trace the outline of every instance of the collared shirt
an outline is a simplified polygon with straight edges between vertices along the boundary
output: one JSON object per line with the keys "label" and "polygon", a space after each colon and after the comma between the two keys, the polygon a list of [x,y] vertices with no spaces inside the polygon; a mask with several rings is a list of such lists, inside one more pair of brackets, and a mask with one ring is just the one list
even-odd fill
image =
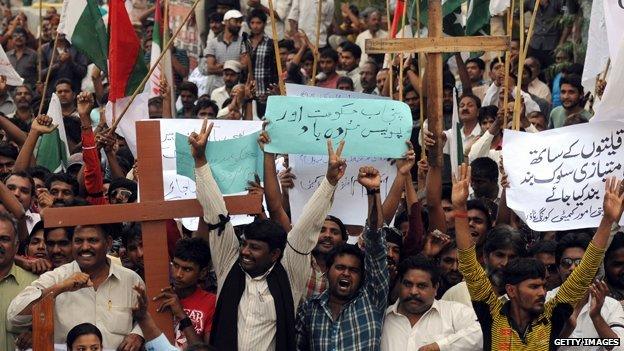
{"label": "collared shirt", "polygon": [[[54,311],[54,337],[55,343],[64,343],[68,332],[75,326],[81,323],[91,323],[97,326],[103,335],[103,347],[116,349],[126,336],[131,333],[142,335],[139,327],[133,323],[132,309],[137,303],[136,295],[133,290],[134,286],[139,285],[144,286],[142,279],[134,272],[109,261],[109,271],[107,279],[95,291],[93,287],[84,288],[73,292],[66,292],[56,296]],[[43,291],[81,271],[80,267],[75,260],[42,275],[15,297],[8,308],[7,315],[9,322],[16,326],[25,326],[31,324],[32,316],[23,316],[17,315],[32,302],[40,298]]]}
{"label": "collared shirt", "polygon": [[[288,20],[295,20],[298,24],[298,29],[304,31],[313,45],[316,41],[316,28],[318,8],[318,0],[293,0],[291,9],[288,16]],[[327,32],[333,20],[335,8],[334,4],[334,0],[326,0],[322,2],[320,31],[319,48],[324,48],[327,44]]]}
{"label": "collared shirt", "polygon": [[[480,125],[477,123],[470,133],[471,134],[465,134],[465,127],[461,127],[460,133],[462,140],[462,144],[465,150],[466,149],[468,145],[471,145],[474,140],[480,136],[482,132]],[[444,131],[447,137],[447,141],[444,146],[443,151],[446,154],[450,154],[450,144],[452,129],[449,129]]]}
{"label": "collared shirt", "polygon": [[4,277],[0,278],[0,316],[3,316],[0,319],[0,349],[7,350],[15,350],[14,340],[20,333],[28,330],[28,327],[18,327],[12,326],[9,322],[7,325],[6,313],[10,303],[20,292],[35,280],[37,279],[37,276],[13,264],[8,274]]}
{"label": "collared shirt", "polygon": [[[330,209],[335,188],[325,178],[306,205],[301,216],[287,236],[288,241],[281,262],[288,276],[293,298],[293,304],[299,303],[306,290],[306,284],[311,272],[310,253],[317,244],[317,239],[325,218]],[[266,278],[267,274],[254,278],[246,275],[245,289],[240,300],[238,311],[238,350],[275,350],[276,314],[273,298],[268,289]],[[234,264],[238,264],[240,244],[229,221],[222,233],[212,232],[209,236],[209,242],[212,254],[213,265],[217,276],[218,288],[217,295],[219,295],[227,276]],[[206,223],[219,223],[219,215],[227,214],[225,203],[208,165],[195,169],[197,182],[197,197],[204,211],[204,219]]]}
{"label": "collared shirt", "polygon": [[362,92],[363,90],[361,83],[360,75],[361,69],[358,65],[357,67],[350,71],[338,71],[339,75],[349,77],[353,81],[354,89],[355,92]]}
{"label": "collared shirt", "polygon": [[[624,310],[619,301],[607,296],[601,309],[600,313],[604,320],[618,336],[620,340],[620,346],[617,346],[610,350],[620,351],[624,350]],[[568,338],[600,338],[589,315],[589,309],[590,305],[588,301],[582,307],[576,320],[576,327]],[[584,346],[584,351],[602,351],[607,349],[601,346]],[[547,292],[546,300],[552,299],[559,292],[559,287]],[[578,350],[578,347],[572,347],[562,346],[557,350],[564,351],[571,351]]]}
{"label": "collared shirt", "polygon": [[[243,46],[241,34],[232,38],[232,42],[228,45],[224,40],[224,32],[222,32],[214,38],[208,41],[203,55],[209,55],[214,56],[217,64],[223,64],[229,60],[241,61],[241,55],[246,52],[245,44]],[[222,74],[210,74],[208,75],[212,80],[207,88],[207,92],[210,93],[215,89],[224,85]]]}
{"label": "collared shirt", "polygon": [[[563,127],[568,116],[570,115],[563,106],[558,106],[551,111],[549,118],[549,129],[558,128]],[[588,121],[592,117],[592,113],[584,109],[577,113],[583,118]]]}
{"label": "collared shirt", "polygon": [[213,90],[210,97],[211,100],[215,101],[215,102],[220,110],[221,109],[225,107],[223,105],[226,100],[230,98],[230,93],[227,92],[226,87],[225,85],[222,86]]}
{"label": "collared shirt", "polygon": [[327,286],[327,280],[326,273],[322,271],[315,259],[314,256],[311,260],[311,265],[312,269],[310,277],[307,284],[307,291],[304,297],[307,299],[314,296],[319,295],[325,291]]}
{"label": "collared shirt", "polygon": [[2,99],[2,102],[0,102],[0,112],[5,115],[7,116],[14,115],[16,110],[16,106],[13,99],[8,92],[6,93],[5,94],[3,99],[0,95],[0,99]]}
{"label": "collared shirt", "polygon": [[[469,291],[465,280],[448,289],[444,294],[440,300],[443,301],[448,301],[457,302],[472,308],[472,303]],[[499,297],[502,303],[509,301],[508,297],[506,294]]]}
{"label": "collared shirt", "polygon": [[399,300],[388,308],[385,315],[381,341],[381,351],[393,351],[416,350],[425,345],[436,343],[442,351],[465,351],[482,349],[482,332],[473,309],[456,302],[435,300],[429,310],[422,315],[415,325],[411,326],[409,319],[398,311]]}
{"label": "collared shirt", "polygon": [[[566,0],[551,0],[544,3],[540,3],[540,8],[537,12],[535,19],[535,24],[533,36],[529,44],[531,48],[543,50],[553,50],[558,44],[559,37],[561,33],[561,28],[555,19],[564,12]],[[536,0],[531,0],[524,6],[527,10],[532,11],[536,3]]]}
{"label": "collared shirt", "polygon": [[300,306],[297,314],[296,325],[297,350],[302,351],[306,350],[323,351],[338,350],[342,351],[359,350],[379,350],[382,326],[389,290],[389,276],[387,266],[387,258],[384,235],[382,230],[374,231],[368,230],[364,232],[365,248],[365,274],[362,285],[354,298],[343,306],[339,316],[334,321],[329,302],[329,291],[327,290],[320,295],[313,297]]}
{"label": "collared shirt", "polygon": [[528,92],[540,98],[546,100],[550,104],[552,100],[552,97],[550,89],[547,84],[546,84],[537,78],[533,79],[528,85]]}
{"label": "collared shirt", "polygon": [[388,37],[388,33],[385,31],[380,29],[374,35],[367,29],[359,34],[356,39],[356,44],[361,48],[362,52],[359,65],[361,69],[368,61],[369,57],[365,50],[365,45],[366,39],[382,38],[384,39]]}
{"label": "collared shirt", "polygon": [[275,62],[275,58],[273,41],[265,35],[259,43],[253,50],[251,54],[251,58],[253,66],[253,71],[256,83],[256,91],[259,96],[269,94],[269,85],[278,81]]}
{"label": "collared shirt", "polygon": [[24,83],[28,85],[32,90],[37,80],[37,53],[35,50],[28,48],[24,48],[22,56],[18,58],[15,49],[11,50],[6,53],[9,60],[11,64],[20,76],[24,79]]}
{"label": "collared shirt", "polygon": [[582,298],[595,275],[603,259],[605,250],[597,248],[594,244],[590,243],[580,264],[562,285],[554,298],[545,303],[543,312],[534,318],[524,330],[520,330],[508,314],[512,301],[503,303],[496,294],[483,268],[477,260],[475,246],[465,249],[458,249],[459,269],[465,278],[474,308],[482,328],[484,337],[483,344],[483,350],[508,350],[537,351],[554,350],[556,347],[552,341],[558,336],[571,313],[574,305]]}
{"label": "collared shirt", "polygon": [[[285,29],[285,23],[288,15],[291,9],[292,4],[293,0],[273,0],[273,9],[279,18],[276,22],[277,38],[278,41],[284,39]],[[267,21],[265,27],[265,35],[269,38],[273,38],[271,16],[267,16]],[[268,9],[269,7],[269,0],[260,0],[260,4]]]}

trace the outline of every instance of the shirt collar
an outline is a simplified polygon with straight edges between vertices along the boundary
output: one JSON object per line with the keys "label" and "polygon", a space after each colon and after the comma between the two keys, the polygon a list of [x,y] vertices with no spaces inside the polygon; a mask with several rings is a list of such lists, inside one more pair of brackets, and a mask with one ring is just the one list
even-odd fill
{"label": "shirt collar", "polygon": [[[275,262],[265,273],[261,275],[256,277],[251,277],[243,268],[243,272],[244,272],[246,277],[251,280],[258,281],[262,280],[266,280],[267,276],[271,273],[275,266]],[[241,268],[242,270],[242,267]]]}
{"label": "shirt collar", "polygon": [[5,277],[0,277],[0,282],[10,278],[12,277],[16,282],[20,286],[24,285],[28,285],[30,283],[25,282],[23,278],[24,278],[24,274],[20,274],[19,270],[22,270],[13,262],[12,266],[8,273]]}
{"label": "shirt collar", "polygon": [[[397,315],[404,316],[404,315],[398,312],[398,306],[400,301],[398,298],[397,300],[394,304],[390,306],[386,312],[386,316],[390,314],[393,314]],[[440,311],[439,307],[439,303],[437,299],[434,299],[434,300],[430,308],[424,313],[423,313],[421,317],[428,313],[432,310]]]}
{"label": "shirt collar", "polygon": [[[118,280],[121,276],[120,273],[121,267],[119,267],[111,261],[111,259],[107,257],[106,259],[108,263],[109,267],[109,270],[107,278],[114,277]],[[75,260],[70,263],[74,272],[82,272],[82,271],[76,260]]]}

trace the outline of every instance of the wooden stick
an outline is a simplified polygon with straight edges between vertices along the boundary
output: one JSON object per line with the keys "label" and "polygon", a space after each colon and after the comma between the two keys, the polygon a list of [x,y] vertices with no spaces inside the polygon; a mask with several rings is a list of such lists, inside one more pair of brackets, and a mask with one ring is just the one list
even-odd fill
{"label": "wooden stick", "polygon": [[[532,14],[528,31],[527,37],[523,50],[524,57],[526,58],[528,52],[530,41],[531,38],[533,33],[535,20],[536,19],[537,9],[539,8],[540,4],[540,0],[536,0]],[[524,62],[521,63],[524,64]]]}
{"label": "wooden stick", "polygon": [[166,53],[170,48],[181,31],[182,28],[186,25],[198,4],[200,0],[196,0],[193,4],[188,13],[176,31],[172,36],[167,44],[163,49],[161,53],[154,64],[149,70],[137,88],[136,88],[131,97],[128,104],[125,106],[120,115],[115,121],[112,126],[110,131],[111,135],[116,129],[119,123],[126,113],[138,94],[143,91],[144,86],[151,76],[153,72]]}
{"label": "wooden stick", "polygon": [[[392,67],[393,59],[393,55],[389,53],[389,58],[390,66],[388,71],[388,75],[387,79],[389,79],[389,93],[391,100],[393,96],[393,71]],[[391,0],[386,0],[386,11],[387,19],[388,35],[388,39],[392,39],[392,22],[390,16],[390,6],[389,1]],[[400,1],[402,0],[397,0]]]}
{"label": "wooden stick", "polygon": [[[403,101],[404,71],[404,53],[402,52],[400,53],[399,72],[399,80],[398,84],[399,92],[399,101]],[[408,5],[406,0],[404,3],[402,14],[402,24],[403,24],[401,37],[405,39],[405,34],[406,22],[405,24],[407,7]]]}
{"label": "wooden stick", "polygon": [[39,116],[42,112],[44,104],[50,77],[51,71],[51,67],[53,64],[55,56],[57,50],[57,46],[59,37],[59,33],[58,30],[55,38],[53,47],[47,72],[46,77],[43,88],[42,95],[38,112],[37,116],[38,114]]}
{"label": "wooden stick", "polygon": [[43,28],[42,7],[42,0],[39,0],[39,28],[38,49],[37,51],[38,55],[38,66],[37,83],[41,83],[42,60],[42,38]]}
{"label": "wooden stick", "polygon": [[[508,103],[509,89],[510,58],[510,50],[505,51],[504,74],[504,86],[505,92],[503,100],[503,129],[507,128],[508,116],[508,112],[507,107]],[[514,0],[511,0],[510,7],[508,11],[507,20],[507,29],[506,33],[510,39],[512,35],[513,25],[513,16]]]}
{"label": "wooden stick", "polygon": [[609,57],[607,62],[605,70],[603,71],[601,80],[605,80],[606,78],[606,76],[610,67],[611,60],[610,57]]}
{"label": "wooden stick", "polygon": [[[322,4],[322,0],[319,0],[317,12],[316,27],[316,32],[315,45],[317,51],[319,49],[320,39],[320,30],[321,18]],[[314,55],[314,59],[313,64],[311,82],[310,80],[310,85],[314,86],[316,82],[316,78],[318,61],[317,55]]]}
{"label": "wooden stick", "polygon": [[[423,82],[425,71],[425,62],[426,55],[423,53],[419,53],[418,57],[419,79],[420,77],[419,86],[419,120],[420,128],[421,140],[424,140],[424,112],[425,106],[424,101],[423,86]],[[415,0],[416,12],[416,16],[417,38],[421,39],[420,38],[420,28],[421,24],[420,15],[420,0]],[[422,147],[421,150],[421,159],[426,159],[426,148]]]}
{"label": "wooden stick", "polygon": [[518,131],[520,127],[520,121],[521,109],[522,97],[521,88],[523,79],[524,63],[524,48],[526,39],[524,31],[524,0],[519,0],[520,14],[519,13],[520,21],[520,40],[519,47],[522,51],[520,53],[518,58],[517,77],[515,92],[513,118],[513,126],[514,130]]}
{"label": "wooden stick", "polygon": [[281,61],[281,57],[279,49],[277,28],[276,27],[276,23],[273,5],[273,0],[268,0],[271,21],[271,25],[273,38],[273,42],[276,60],[277,69],[278,77],[278,84],[280,92],[280,95],[286,95],[285,85],[283,79],[283,69]]}

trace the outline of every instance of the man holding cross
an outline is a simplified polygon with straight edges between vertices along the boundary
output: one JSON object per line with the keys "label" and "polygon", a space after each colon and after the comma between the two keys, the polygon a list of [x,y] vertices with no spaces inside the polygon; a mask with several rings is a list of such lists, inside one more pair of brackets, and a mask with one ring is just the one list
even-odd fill
{"label": "man holding cross", "polygon": [[235,234],[221,194],[206,159],[205,151],[208,137],[212,129],[212,122],[208,127],[205,119],[200,134],[192,133],[189,137],[192,154],[195,160],[197,185],[197,197],[204,210],[203,218],[210,230],[208,239],[218,283],[218,297],[212,329],[211,344],[221,350],[280,350],[287,351],[295,349],[294,323],[295,303],[301,299],[311,272],[310,253],[317,243],[318,234],[330,208],[336,184],[344,174],[346,163],[340,156],[344,145],[342,141],[335,153],[330,139],[328,141],[329,161],[325,179],[307,204],[300,219],[288,234],[278,223],[270,220],[261,220],[248,225],[244,230],[241,245]]}

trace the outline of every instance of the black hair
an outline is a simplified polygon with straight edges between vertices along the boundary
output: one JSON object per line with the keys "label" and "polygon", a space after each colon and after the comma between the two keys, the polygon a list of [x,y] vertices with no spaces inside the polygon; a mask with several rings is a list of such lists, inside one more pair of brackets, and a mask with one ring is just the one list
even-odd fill
{"label": "black hair", "polygon": [[470,58],[467,60],[466,61],[466,65],[469,63],[475,63],[481,71],[484,71],[486,66],[484,61],[481,59],[477,57],[473,57],[475,58]]}
{"label": "black hair", "polygon": [[314,55],[311,50],[306,50],[302,58],[301,62],[313,61],[314,59]]}
{"label": "black hair", "polygon": [[44,241],[47,240],[49,233],[57,229],[64,229],[67,235],[69,241],[71,242],[73,238],[74,231],[74,227],[58,227],[54,228],[43,228],[44,232]]}
{"label": "black hair", "polygon": [[252,10],[248,16],[247,19],[248,24],[250,24],[251,20],[254,18],[258,18],[259,20],[265,24],[267,23],[267,17],[266,13],[262,10],[258,8],[256,8]]}
{"label": "black hair", "polygon": [[475,177],[484,178],[490,181],[498,181],[498,166],[495,161],[488,157],[480,157],[473,160],[470,164],[472,171],[472,176]]}
{"label": "black hair", "polygon": [[407,212],[406,210],[396,214],[394,221],[394,225],[398,228],[402,222],[409,222],[409,217]]}
{"label": "black hair", "polygon": [[117,178],[112,180],[109,187],[108,194],[109,199],[111,198],[114,191],[119,188],[123,188],[128,189],[132,193],[128,199],[128,203],[134,203],[137,199],[137,187],[138,187],[136,182],[132,180],[124,178]]}
{"label": "black hair", "polygon": [[6,222],[10,223],[11,227],[13,228],[14,240],[19,243],[18,220],[17,222],[17,220],[13,215],[7,212],[0,212],[0,222]]}
{"label": "black hair", "polygon": [[258,220],[246,225],[243,229],[243,234],[245,239],[262,241],[268,244],[270,250],[280,249],[283,255],[287,240],[287,232],[277,222],[270,220]]}
{"label": "black hair", "polygon": [[350,52],[356,59],[360,59],[361,57],[362,52],[361,48],[357,45],[348,41],[343,43],[342,50],[344,52]]}
{"label": "black hair", "polygon": [[528,279],[544,279],[546,275],[546,270],[542,262],[534,258],[525,258],[521,257],[510,261],[503,269],[503,285],[516,285]]}
{"label": "black hair", "polygon": [[474,200],[469,200],[467,203],[467,210],[476,210],[480,211],[485,214],[486,220],[487,229],[489,230],[492,229],[493,223],[492,215],[488,207],[485,203],[485,202],[480,199],[472,199]]}
{"label": "black hair", "polygon": [[196,84],[192,82],[188,81],[184,81],[179,85],[178,90],[179,92],[186,91],[190,92],[192,94],[196,97],[198,96],[198,88]]}
{"label": "black hair", "polygon": [[157,96],[150,98],[148,101],[148,106],[162,107],[163,101],[163,97],[161,96]]}
{"label": "black hair", "polygon": [[582,232],[571,232],[564,236],[558,241],[556,251],[556,263],[559,264],[565,250],[571,248],[580,248],[586,250],[591,240],[591,236],[586,233]]}
{"label": "black hair", "polygon": [[410,92],[414,92],[418,98],[419,96],[419,94],[418,93],[411,84],[406,84],[404,87],[404,96],[405,96]]}
{"label": "black hair", "polygon": [[193,113],[194,115],[198,115],[200,111],[201,110],[207,108],[212,108],[215,112],[215,117],[218,112],[219,112],[219,108],[215,102],[209,99],[198,99],[195,106]]}
{"label": "black hair", "polygon": [[342,84],[346,84],[350,85],[353,90],[354,88],[354,83],[352,79],[350,77],[346,76],[340,76],[336,83],[336,88],[338,88],[338,86]]}
{"label": "black hair", "polygon": [[504,64],[505,60],[504,57],[495,57],[490,63],[490,70],[491,72],[498,63]]}
{"label": "black hair", "polygon": [[351,255],[357,257],[361,264],[361,269],[362,277],[366,276],[365,275],[365,256],[363,251],[356,245],[345,243],[335,247],[329,254],[326,263],[326,267],[331,268],[331,267],[335,261],[336,257],[347,255]]}
{"label": "black hair", "polygon": [[26,37],[27,35],[27,34],[26,30],[21,27],[17,27],[13,30],[13,34],[20,34]]}
{"label": "black hair", "polygon": [[325,220],[333,222],[338,226],[341,232],[341,234],[342,240],[346,242],[348,239],[348,232],[345,225],[344,224],[339,218],[331,215],[327,215],[325,219]]}
{"label": "black hair", "polygon": [[578,76],[582,76],[583,71],[584,67],[582,64],[576,63],[574,63],[567,66],[563,67],[561,71],[563,75],[571,75],[573,74]]}
{"label": "black hair", "polygon": [[388,243],[392,243],[396,245],[401,249],[403,246],[403,237],[401,232],[397,229],[393,227],[383,227],[382,230],[385,235],[386,241]]}
{"label": "black hair", "polygon": [[68,139],[70,139],[77,144],[81,142],[81,123],[78,117],[63,117],[63,123],[65,130],[66,135]]}
{"label": "black hair", "polygon": [[209,22],[219,22],[219,23],[223,22],[223,14],[220,13],[215,11],[208,16],[209,18]]}
{"label": "black hair", "polygon": [[551,241],[547,240],[548,241],[540,241],[531,247],[530,251],[530,255],[534,256],[541,253],[556,255],[557,244],[555,241]]}
{"label": "black hair", "polygon": [[617,232],[613,237],[612,241],[609,247],[606,251],[605,256],[605,262],[610,259],[613,257],[611,257],[615,252],[621,248],[624,248],[624,233],[622,232]]}
{"label": "black hair", "polygon": [[140,240],[142,240],[142,227],[141,222],[131,222],[130,224],[124,227],[121,233],[121,237],[122,245],[127,248],[130,243]]}
{"label": "black hair", "polygon": [[364,65],[369,65],[373,66],[376,75],[379,71],[379,66],[376,61],[371,60],[369,60],[365,62]]}
{"label": "black hair", "polygon": [[47,189],[51,189],[52,183],[55,182],[62,182],[70,185],[72,189],[74,196],[78,196],[79,192],[79,186],[78,182],[76,178],[67,173],[53,173],[45,179],[45,185]]}
{"label": "black hair", "polygon": [[102,334],[98,327],[90,323],[83,323],[75,326],[71,329],[67,335],[66,341],[68,350],[72,350],[72,347],[74,343],[80,336],[85,335],[96,335],[99,339],[101,346],[103,342]]}
{"label": "black hair", "polygon": [[205,343],[195,343],[193,344],[188,346],[185,350],[188,351],[214,351],[218,350],[214,347]]}
{"label": "black hair", "polygon": [[476,104],[477,108],[481,108],[481,99],[475,95],[470,93],[465,93],[460,97],[459,101],[463,100],[465,98],[471,98],[474,102]]}
{"label": "black hair", "polygon": [[448,184],[444,184],[443,186],[442,184],[442,192],[441,199],[443,200],[447,200],[450,202],[451,202],[452,196],[452,186]]}
{"label": "black hair", "polygon": [[209,266],[211,258],[210,248],[204,239],[197,237],[192,238],[184,238],[177,241],[174,251],[174,257],[185,261],[189,261],[197,264],[202,269]]}
{"label": "black hair", "polygon": [[490,231],[487,235],[483,249],[484,253],[486,257],[491,253],[497,250],[511,249],[516,252],[517,256],[522,257],[526,257],[526,243],[519,231],[508,225],[499,225],[490,230]]}
{"label": "black hair", "polygon": [[4,181],[5,185],[7,181],[10,177],[14,176],[23,178],[28,180],[31,186],[31,190],[30,195],[33,196],[36,194],[35,184],[33,179],[34,178],[24,171],[14,171],[10,173],[5,177]]}
{"label": "black hair", "polygon": [[287,39],[283,39],[278,42],[278,47],[280,48],[284,48],[290,53],[294,52],[295,50],[295,45],[293,40]]}
{"label": "black hair", "polygon": [[9,143],[5,142],[0,142],[0,156],[9,158],[15,160],[17,159],[19,152],[17,148],[13,145]]}
{"label": "black hair", "polygon": [[30,125],[26,123],[26,122],[18,118],[9,118],[9,121],[19,128],[21,130],[27,133],[30,131]]}
{"label": "black hair", "polygon": [[456,81],[454,75],[449,71],[447,70],[443,72],[443,89],[452,89],[455,87]]}
{"label": "black hair", "polygon": [[60,78],[55,81],[54,88],[56,89],[58,85],[63,84],[67,84],[69,85],[71,90],[73,91],[73,85],[71,80],[67,78]]}
{"label": "black hair", "polygon": [[483,106],[479,108],[478,122],[481,123],[487,118],[491,118],[496,119],[497,117],[498,111],[498,107],[494,105],[490,105],[486,106]]}
{"label": "black hair", "polygon": [[45,183],[45,179],[51,174],[50,170],[45,167],[41,166],[35,166],[28,168],[26,172],[33,178],[36,178],[41,180]]}
{"label": "black hair", "polygon": [[320,57],[323,58],[327,58],[331,59],[335,62],[338,62],[339,59],[338,54],[336,51],[329,47],[328,48],[322,49],[320,53]]}
{"label": "black hair", "polygon": [[584,89],[581,83],[581,77],[575,74],[570,74],[563,76],[560,81],[560,88],[563,84],[567,84],[570,85],[576,89],[577,89],[580,95],[583,95],[584,91]]}
{"label": "black hair", "polygon": [[432,285],[435,286],[440,283],[441,274],[440,269],[436,262],[420,254],[408,257],[401,262],[398,267],[397,278],[400,282],[408,271],[413,269],[420,270],[426,272],[430,275],[431,279]]}

